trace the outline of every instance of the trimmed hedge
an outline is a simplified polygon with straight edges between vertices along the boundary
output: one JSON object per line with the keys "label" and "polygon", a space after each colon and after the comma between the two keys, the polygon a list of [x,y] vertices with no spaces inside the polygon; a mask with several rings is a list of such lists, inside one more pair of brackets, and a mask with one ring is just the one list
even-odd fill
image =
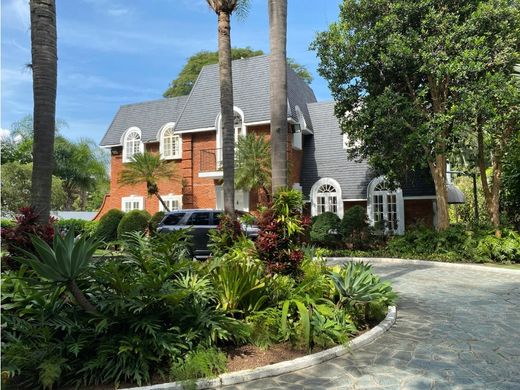
{"label": "trimmed hedge", "polygon": [[142,210],[133,210],[126,213],[121,220],[117,228],[117,235],[118,239],[122,239],[125,234],[133,232],[145,232],[148,227],[148,224],[151,218],[150,214],[146,211]]}
{"label": "trimmed hedge", "polygon": [[95,231],[95,235],[97,239],[107,242],[113,241],[117,239],[117,232],[118,226],[120,222],[124,215],[122,211],[118,209],[110,209],[106,214],[102,216],[99,222]]}
{"label": "trimmed hedge", "polygon": [[76,235],[83,235],[85,231],[86,222],[90,221],[79,219],[61,219],[56,221],[54,225],[62,234],[66,234],[68,231],[73,230]]}
{"label": "trimmed hedge", "polygon": [[310,235],[312,241],[316,243],[325,244],[323,245],[331,244],[335,245],[339,240],[339,230],[341,222],[340,218],[334,213],[330,212],[326,212],[317,216],[314,220],[311,228]]}

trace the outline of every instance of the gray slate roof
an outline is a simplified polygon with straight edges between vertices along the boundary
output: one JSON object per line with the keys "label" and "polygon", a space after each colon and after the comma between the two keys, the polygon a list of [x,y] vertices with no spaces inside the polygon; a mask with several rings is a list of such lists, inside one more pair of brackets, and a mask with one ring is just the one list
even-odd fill
{"label": "gray slate roof", "polygon": [[179,115],[187,100],[187,96],[170,98],[125,105],[121,106],[102,140],[100,146],[120,145],[123,133],[129,128],[135,126],[141,129],[142,142],[158,141],[158,132],[164,125],[170,122],[177,122]]}
{"label": "gray slate roof", "polygon": [[[264,55],[232,61],[234,105],[244,111],[244,122],[249,123],[270,120],[269,55]],[[180,132],[204,128],[214,128],[217,116],[220,112],[220,88],[218,68],[218,64],[214,64],[203,67],[187,101],[176,128]],[[295,106],[298,105],[302,111],[308,124],[310,119],[307,109],[307,103],[316,101],[313,91],[304,81],[300,79],[292,69],[288,67],[287,74],[288,86],[289,116],[297,121]]]}
{"label": "gray slate roof", "polygon": [[[308,103],[308,109],[312,123],[314,135],[304,136],[302,173],[300,178],[304,194],[308,200],[313,183],[322,178],[334,178],[341,186],[343,199],[366,199],[368,184],[375,175],[371,170],[366,161],[356,162],[347,158],[347,152],[343,147],[343,138],[338,121],[334,114],[335,102]],[[422,196],[435,194],[434,188],[430,181],[416,175],[402,185],[403,196]]]}

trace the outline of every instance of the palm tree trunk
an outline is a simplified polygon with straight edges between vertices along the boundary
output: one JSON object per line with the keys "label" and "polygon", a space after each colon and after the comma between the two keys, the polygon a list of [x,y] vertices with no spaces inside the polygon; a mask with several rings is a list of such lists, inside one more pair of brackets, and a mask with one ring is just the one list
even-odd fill
{"label": "palm tree trunk", "polygon": [[165,202],[160,195],[159,192],[155,192],[155,194],[159,201],[162,205],[164,209],[164,211],[169,212],[171,211]]}
{"label": "palm tree trunk", "polygon": [[219,59],[220,96],[221,110],[221,122],[223,138],[222,143],[223,155],[222,159],[223,165],[223,186],[224,212],[229,215],[234,215],[235,207],[234,172],[234,150],[235,146],[234,131],[233,89],[232,84],[232,63],[230,32],[230,14],[221,10],[218,14],[218,37]]}
{"label": "palm tree trunk", "polygon": [[31,28],[31,41],[34,109],[33,113],[34,123],[33,161],[31,198],[31,204],[39,215],[37,220],[47,223],[50,214],[51,200],[52,173],[54,166],[54,146],[57,76],[57,41],[56,18],[56,8],[54,0],[30,0]]}
{"label": "palm tree trunk", "polygon": [[268,4],[269,8],[270,62],[270,96],[271,124],[271,139],[272,147],[271,151],[272,169],[272,182],[273,194],[277,189],[288,186],[287,151],[288,132],[287,109],[287,70],[286,47],[287,21],[287,0],[269,0]]}

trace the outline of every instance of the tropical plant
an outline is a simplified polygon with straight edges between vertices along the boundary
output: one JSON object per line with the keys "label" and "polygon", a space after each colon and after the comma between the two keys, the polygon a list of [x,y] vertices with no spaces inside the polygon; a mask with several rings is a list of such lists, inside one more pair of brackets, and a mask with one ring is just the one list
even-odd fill
{"label": "tropical plant", "polygon": [[109,242],[113,241],[117,239],[117,232],[118,226],[120,222],[124,215],[122,211],[118,209],[111,209],[105,214],[100,218],[99,223],[95,231],[95,235],[100,241]]}
{"label": "tropical plant", "polygon": [[327,246],[334,246],[338,243],[340,236],[339,232],[340,230],[341,219],[333,212],[325,212],[315,217],[311,227],[310,233],[310,237],[313,242],[321,244]]}
{"label": "tropical plant", "polygon": [[236,151],[235,184],[236,188],[248,191],[262,189],[268,198],[271,192],[271,156],[270,145],[263,136],[250,133],[243,137],[239,137],[237,144]]}
{"label": "tropical plant", "polygon": [[21,250],[25,256],[18,258],[20,262],[27,264],[39,274],[43,278],[53,282],[64,284],[73,295],[79,305],[86,311],[93,314],[98,314],[96,309],[85,296],[78,286],[76,282],[87,270],[93,255],[98,246],[98,242],[90,238],[82,237],[75,242],[75,232],[71,230],[63,237],[59,234],[55,233],[52,248],[43,240],[39,237],[34,235],[30,238],[34,248],[34,254],[25,250]]}
{"label": "tropical plant", "polygon": [[214,377],[226,371],[227,358],[225,354],[215,348],[199,348],[190,352],[183,358],[178,358],[173,361],[170,370],[170,376],[172,379],[177,381],[190,380],[201,378],[209,378]]}
{"label": "tropical plant", "polygon": [[57,76],[57,41],[56,18],[56,8],[54,0],[30,0],[31,29],[31,50],[32,60],[31,67],[33,76],[34,120],[33,162],[31,204],[37,213],[37,218],[40,223],[46,223],[50,214],[52,178],[54,161],[53,157],[55,126]]}
{"label": "tropical plant", "polygon": [[148,228],[150,219],[150,215],[147,211],[143,210],[131,210],[124,215],[121,219],[117,228],[117,233],[118,239],[122,239],[129,233],[137,232],[141,232],[146,233]]}
{"label": "tropical plant", "polygon": [[237,219],[224,214],[220,216],[219,223],[216,229],[209,230],[209,236],[208,249],[210,249],[212,256],[219,257],[217,256],[222,256],[229,251],[229,249],[233,247],[238,240],[244,238],[244,234],[242,231],[240,223]]}
{"label": "tropical plant", "polygon": [[119,180],[119,185],[135,185],[145,182],[148,196],[156,196],[163,206],[165,211],[171,211],[160,195],[158,185],[158,181],[162,179],[169,179],[176,175],[174,165],[165,160],[161,159],[160,155],[155,153],[146,152],[134,154],[131,161],[125,164],[123,169],[120,173]]}
{"label": "tropical plant", "polygon": [[150,219],[148,229],[150,234],[155,234],[157,230],[159,224],[165,216],[165,212],[161,211],[157,211],[159,212],[154,213]]}
{"label": "tropical plant", "polygon": [[271,131],[271,142],[272,180],[273,194],[279,189],[288,186],[288,180],[287,146],[288,138],[287,105],[287,59],[286,55],[287,31],[287,0],[268,0],[269,24],[270,52],[270,107],[271,117],[270,121]]}

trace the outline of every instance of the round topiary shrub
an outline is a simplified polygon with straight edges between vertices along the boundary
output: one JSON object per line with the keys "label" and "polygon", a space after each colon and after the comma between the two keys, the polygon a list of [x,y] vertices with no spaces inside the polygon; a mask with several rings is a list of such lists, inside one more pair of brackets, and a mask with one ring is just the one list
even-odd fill
{"label": "round topiary shrub", "polygon": [[339,230],[341,222],[340,218],[334,213],[330,212],[325,212],[316,217],[313,222],[310,233],[310,236],[312,241],[319,244],[333,246],[338,242],[339,236]]}
{"label": "round topiary shrub", "polygon": [[117,235],[118,239],[123,238],[125,234],[133,232],[144,232],[147,230],[149,221],[150,221],[151,217],[149,213],[143,210],[133,210],[126,213],[121,220],[117,228]]}
{"label": "round topiary shrub", "polygon": [[343,218],[341,222],[341,231],[342,235],[346,238],[352,237],[353,235],[360,234],[366,231],[368,227],[368,217],[365,208],[361,206],[357,205],[348,209],[345,213]]}
{"label": "round topiary shrub", "polygon": [[97,239],[102,241],[107,242],[113,241],[117,239],[117,232],[118,226],[120,222],[124,215],[122,211],[118,209],[110,209],[106,214],[102,216],[96,228],[95,235]]}
{"label": "round topiary shrub", "polygon": [[158,211],[153,215],[149,221],[149,230],[151,234],[155,234],[157,230],[159,224],[162,220],[164,218],[165,214],[163,211]]}

